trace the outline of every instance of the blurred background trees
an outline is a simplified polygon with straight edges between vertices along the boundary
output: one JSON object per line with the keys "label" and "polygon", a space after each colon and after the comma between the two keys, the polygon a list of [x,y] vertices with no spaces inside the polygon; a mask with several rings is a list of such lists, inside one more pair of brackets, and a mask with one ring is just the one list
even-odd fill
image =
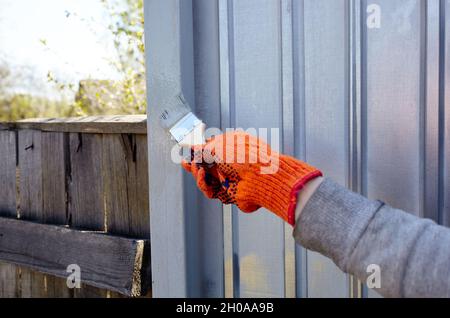
{"label": "blurred background trees", "polygon": [[5,121],[12,121],[26,118],[39,117],[43,116],[48,117],[66,117],[75,115],[75,109],[70,102],[63,98],[58,99],[48,98],[41,96],[33,96],[32,94],[12,92],[10,91],[16,84],[16,83],[24,81],[24,74],[12,72],[4,61],[0,61],[0,120]]}
{"label": "blurred background trees", "polygon": [[[112,79],[98,78],[93,75],[73,81],[51,68],[47,71],[46,78],[33,79],[32,70],[25,71],[11,68],[7,60],[0,55],[0,120],[10,121],[35,117],[59,117],[93,115],[134,114],[145,114],[146,107],[145,74],[143,32],[143,0],[99,0],[107,17],[101,24],[81,15],[75,11],[68,10],[63,13],[66,19],[77,19],[79,23],[84,23],[95,36],[108,38],[111,42],[109,46],[113,52],[107,61],[116,75]],[[19,83],[22,87],[35,84],[41,80],[54,87],[54,93],[44,96],[33,93],[40,88],[28,91],[23,89],[18,91],[14,89]],[[44,46],[48,54],[52,54],[52,47],[47,43],[46,35],[42,34],[40,45]],[[98,33],[102,28],[102,34]],[[68,60],[67,65],[72,61]]]}

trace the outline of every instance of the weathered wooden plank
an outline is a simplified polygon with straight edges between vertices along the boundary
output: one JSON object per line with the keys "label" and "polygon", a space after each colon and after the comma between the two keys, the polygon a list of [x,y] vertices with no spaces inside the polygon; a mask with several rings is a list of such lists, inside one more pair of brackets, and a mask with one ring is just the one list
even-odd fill
{"label": "weathered wooden plank", "polygon": [[43,204],[42,191],[42,174],[41,151],[41,132],[33,130],[22,130],[18,132],[18,147],[20,178],[20,185],[19,189],[20,205],[19,216],[24,219],[38,221],[42,219]]}
{"label": "weathered wooden plank", "polygon": [[[70,168],[70,175],[71,181],[68,188],[69,196],[69,225],[73,227],[91,230],[105,230],[104,191],[103,187],[102,164],[102,135],[96,134],[92,134],[70,133],[69,138]],[[81,289],[74,289],[74,297],[80,298],[93,297],[106,297],[108,292],[88,285],[82,284]]]}
{"label": "weathered wooden plank", "polygon": [[[40,118],[23,120],[15,123],[15,127],[19,129],[32,129],[44,131],[63,132],[90,133],[119,133],[142,134],[147,134],[146,115],[120,115],[118,116],[92,116],[84,117],[62,118]],[[11,124],[5,124],[2,125],[5,129],[11,127]]]}
{"label": "weathered wooden plank", "polygon": [[[0,216],[4,216],[17,217],[16,202],[16,134],[12,131],[0,131],[0,178],[2,185],[0,188]],[[16,275],[18,270],[14,265],[1,262],[0,265],[0,298],[10,298],[18,296],[18,280]]]}
{"label": "weathered wooden plank", "polygon": [[[19,132],[19,150],[20,184],[21,218],[61,224],[66,224],[65,189],[64,143],[63,134],[47,133],[26,130]],[[64,280],[33,272],[27,269],[20,269],[20,293],[22,297],[70,297],[70,292],[67,288]]]}
{"label": "weathered wooden plank", "polygon": [[18,290],[18,281],[17,277],[18,273],[18,267],[12,264],[5,263],[0,261],[0,298],[15,298],[19,296]]}
{"label": "weathered wooden plank", "polygon": [[[37,271],[65,278],[67,274],[67,267],[72,264],[77,264],[81,270],[81,280],[88,284],[115,291],[132,296],[139,296],[141,289],[141,272],[143,265],[144,248],[148,241],[108,235],[104,233],[74,230],[67,227],[43,224],[7,218],[0,218],[0,260],[27,267]],[[36,283],[36,279],[31,282]]]}
{"label": "weathered wooden plank", "polygon": [[86,134],[70,133],[70,142],[71,182],[69,188],[70,203],[69,206],[69,225],[91,230],[105,230],[104,202],[103,198],[104,194],[102,175],[102,136],[97,134]]}
{"label": "weathered wooden plank", "polygon": [[[67,198],[66,183],[67,179],[68,145],[68,136],[64,133],[46,132],[42,132],[41,137],[41,149],[43,205],[41,222],[50,224],[63,225],[67,225]],[[44,279],[46,296],[54,298],[55,297],[67,298],[73,296],[73,291],[67,287],[66,279],[46,275]]]}
{"label": "weathered wooden plank", "polygon": [[[38,221],[42,221],[43,217],[42,169],[41,152],[41,132],[34,130],[22,130],[18,132],[18,160],[20,173],[19,200],[20,205],[19,212],[19,217],[22,219]],[[29,269],[20,268],[20,296],[24,298],[34,297],[39,298],[46,297],[45,288],[45,278],[43,274],[30,271]]]}
{"label": "weathered wooden plank", "polygon": [[66,135],[63,133],[43,132],[41,139],[42,145],[41,154],[42,162],[43,214],[42,221],[46,223],[62,225],[67,225],[66,188],[66,144],[68,147],[66,140]]}
{"label": "weathered wooden plank", "polygon": [[[46,297],[53,298],[73,298],[74,290],[67,287],[67,277],[65,278],[58,277],[50,275],[45,275],[45,283]],[[70,274],[66,273],[66,276]]]}
{"label": "weathered wooden plank", "polygon": [[104,176],[105,198],[107,213],[107,217],[108,231],[115,234],[148,238],[149,233],[148,182],[147,166],[146,150],[147,152],[146,138],[133,135],[125,135],[107,135],[103,136],[103,166]]}
{"label": "weathered wooden plank", "polygon": [[14,130],[15,128],[15,123],[5,122],[0,122],[0,131],[9,130]]}
{"label": "weathered wooden plank", "polygon": [[107,291],[107,290],[82,283],[80,289],[74,289],[74,298],[110,298],[111,291]]}
{"label": "weathered wooden plank", "polygon": [[[108,233],[149,239],[150,235],[148,186],[148,179],[147,140],[145,136],[123,134],[103,135],[103,172],[105,192],[105,204],[107,216],[107,229]],[[143,273],[143,278],[147,280],[150,276],[149,273]],[[116,297],[121,296],[111,292],[111,297]],[[143,290],[143,295],[147,292]]]}
{"label": "weathered wooden plank", "polygon": [[0,178],[2,185],[0,188],[0,215],[7,216],[17,216],[16,205],[16,136],[15,132],[9,131],[0,131]]}
{"label": "weathered wooden plank", "polygon": [[46,282],[46,275],[44,274],[25,267],[19,266],[19,275],[20,279],[19,290],[19,298],[46,298],[47,296],[45,288]]}

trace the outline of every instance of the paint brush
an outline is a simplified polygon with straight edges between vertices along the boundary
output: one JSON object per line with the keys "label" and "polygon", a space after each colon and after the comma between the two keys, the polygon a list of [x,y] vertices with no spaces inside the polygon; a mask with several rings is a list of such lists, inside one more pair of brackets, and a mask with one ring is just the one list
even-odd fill
{"label": "paint brush", "polygon": [[185,99],[182,93],[173,97],[165,106],[160,116],[160,122],[162,127],[168,132],[172,139],[176,141],[181,147],[189,147],[195,145],[204,144],[205,140],[205,130],[206,126],[192,111],[189,105]]}

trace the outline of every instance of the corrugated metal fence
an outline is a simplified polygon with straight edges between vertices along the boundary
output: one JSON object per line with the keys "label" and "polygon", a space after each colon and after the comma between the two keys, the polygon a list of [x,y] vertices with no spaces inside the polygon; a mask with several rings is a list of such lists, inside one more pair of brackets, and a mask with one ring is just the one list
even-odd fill
{"label": "corrugated metal fence", "polygon": [[[246,0],[145,0],[149,97],[149,122],[156,127],[159,108],[166,98],[182,90],[200,117],[213,127],[249,127],[280,128],[284,152],[297,156],[321,168],[327,176],[360,193],[450,226],[450,177],[449,173],[450,101],[450,0]],[[353,297],[373,295],[324,257],[295,245],[291,236],[291,229],[269,213],[247,215],[202,198],[191,181],[170,160],[170,147],[164,132],[155,128],[149,144],[154,296],[317,297]],[[164,177],[167,181],[162,188],[159,180]]]}

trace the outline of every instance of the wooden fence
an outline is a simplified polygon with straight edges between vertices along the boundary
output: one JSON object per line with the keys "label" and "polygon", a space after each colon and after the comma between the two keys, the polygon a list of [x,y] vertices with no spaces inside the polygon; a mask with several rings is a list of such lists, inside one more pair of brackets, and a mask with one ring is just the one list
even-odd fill
{"label": "wooden fence", "polygon": [[[66,119],[50,119],[28,120],[10,124],[0,124],[0,297],[110,297],[150,295],[149,232],[148,168],[147,153],[146,116],[109,116]],[[81,288],[67,288],[66,262],[81,263]]]}

